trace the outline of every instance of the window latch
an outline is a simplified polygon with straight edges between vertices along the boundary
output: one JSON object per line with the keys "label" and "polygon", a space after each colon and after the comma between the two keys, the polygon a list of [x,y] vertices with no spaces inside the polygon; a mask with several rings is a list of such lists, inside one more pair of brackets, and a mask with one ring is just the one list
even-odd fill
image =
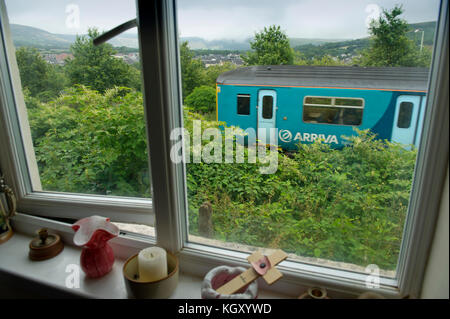
{"label": "window latch", "polygon": [[93,40],[93,44],[96,46],[100,45],[111,39],[124,32],[132,28],[137,27],[137,19],[132,19],[104,33]]}

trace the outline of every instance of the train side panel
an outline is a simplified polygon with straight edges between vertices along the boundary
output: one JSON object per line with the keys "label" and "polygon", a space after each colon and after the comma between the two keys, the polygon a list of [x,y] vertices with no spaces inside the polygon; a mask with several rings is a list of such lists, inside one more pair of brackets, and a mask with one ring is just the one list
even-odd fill
{"label": "train side panel", "polygon": [[[361,130],[370,129],[381,139],[391,139],[395,113],[397,97],[402,94],[418,95],[418,93],[409,93],[378,90],[346,89],[316,88],[254,86],[218,85],[218,121],[224,121],[229,126],[238,126],[244,129],[251,128],[258,130],[258,95],[261,90],[274,90],[277,96],[276,101],[276,127],[278,131],[278,142],[281,147],[287,149],[296,149],[298,143],[312,143],[319,138],[324,142],[334,147],[342,147],[346,142],[343,136],[350,136],[356,134],[354,127]],[[330,124],[320,122],[304,121],[306,98],[315,98],[326,97],[340,100],[358,99],[363,101],[362,114],[358,125]],[[239,114],[237,113],[248,110],[242,107],[242,100],[248,102],[249,113]],[[238,103],[242,108],[238,112]]]}

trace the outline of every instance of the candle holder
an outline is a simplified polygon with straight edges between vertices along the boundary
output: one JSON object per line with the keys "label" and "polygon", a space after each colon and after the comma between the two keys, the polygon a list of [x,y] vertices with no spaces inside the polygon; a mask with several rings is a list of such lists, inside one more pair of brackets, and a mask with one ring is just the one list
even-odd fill
{"label": "candle holder", "polygon": [[139,279],[138,254],[131,257],[126,261],[123,267],[123,272],[127,293],[130,298],[143,299],[165,299],[170,297],[176,288],[178,283],[179,269],[179,265],[177,257],[169,252],[167,252],[167,265],[168,275],[160,280],[152,281],[142,281]]}

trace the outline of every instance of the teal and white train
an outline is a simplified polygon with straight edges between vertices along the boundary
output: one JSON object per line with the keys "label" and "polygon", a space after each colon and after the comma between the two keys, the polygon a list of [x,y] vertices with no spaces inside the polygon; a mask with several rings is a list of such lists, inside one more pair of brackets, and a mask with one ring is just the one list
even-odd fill
{"label": "teal and white train", "polygon": [[278,145],[285,149],[296,149],[298,143],[311,143],[318,139],[335,147],[342,147],[346,143],[342,136],[356,135],[355,127],[361,130],[370,129],[379,138],[417,147],[420,139],[426,104],[426,98],[429,69],[422,68],[337,67],[288,66],[254,66],[241,68],[221,74],[217,80],[217,120],[225,122],[227,126],[237,126],[245,130],[250,128],[265,133],[255,137],[262,143],[269,144],[270,133],[273,138],[278,140]]}

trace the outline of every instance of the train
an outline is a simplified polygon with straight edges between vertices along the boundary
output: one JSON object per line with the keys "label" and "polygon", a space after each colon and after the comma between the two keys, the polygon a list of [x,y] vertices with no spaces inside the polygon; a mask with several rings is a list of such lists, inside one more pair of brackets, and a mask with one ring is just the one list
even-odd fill
{"label": "train", "polygon": [[276,141],[278,146],[287,150],[296,150],[299,143],[312,143],[318,139],[335,148],[343,147],[348,143],[345,137],[357,134],[356,128],[360,130],[370,129],[378,138],[411,146],[418,147],[420,139],[425,111],[429,72],[428,68],[406,67],[315,66],[273,65],[271,66],[252,66],[239,68],[220,74],[216,81],[216,117],[218,121],[225,122],[226,126],[234,126],[255,134],[254,138],[260,143],[271,145],[270,141]]}

